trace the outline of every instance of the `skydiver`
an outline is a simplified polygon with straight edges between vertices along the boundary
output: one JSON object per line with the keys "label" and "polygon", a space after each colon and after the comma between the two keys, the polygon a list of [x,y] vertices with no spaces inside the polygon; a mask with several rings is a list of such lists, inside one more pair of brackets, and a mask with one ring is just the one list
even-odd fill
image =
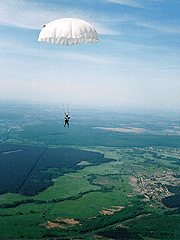
{"label": "skydiver", "polygon": [[65,123],[64,127],[66,127],[66,123],[68,128],[69,128],[69,122],[70,116],[69,115],[65,115]]}

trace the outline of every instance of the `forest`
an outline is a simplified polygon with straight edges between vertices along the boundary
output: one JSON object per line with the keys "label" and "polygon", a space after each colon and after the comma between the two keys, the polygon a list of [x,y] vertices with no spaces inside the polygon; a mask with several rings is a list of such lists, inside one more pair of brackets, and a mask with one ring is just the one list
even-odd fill
{"label": "forest", "polygon": [[166,207],[171,208],[177,208],[177,206],[180,210],[180,195],[173,195],[175,196],[170,196],[163,199],[162,198],[162,202]]}
{"label": "forest", "polygon": [[[111,161],[111,159],[105,159],[103,155],[97,152],[83,151],[74,149],[64,148],[47,148],[31,146],[15,145],[8,150],[0,152],[1,161],[0,164],[0,194],[4,194],[8,192],[15,193],[20,193],[26,196],[33,196],[53,185],[52,179],[65,174],[74,172],[85,167],[85,165],[76,165],[82,161],[86,161],[92,165],[96,165],[107,162]],[[50,168],[53,171],[49,171]]]}

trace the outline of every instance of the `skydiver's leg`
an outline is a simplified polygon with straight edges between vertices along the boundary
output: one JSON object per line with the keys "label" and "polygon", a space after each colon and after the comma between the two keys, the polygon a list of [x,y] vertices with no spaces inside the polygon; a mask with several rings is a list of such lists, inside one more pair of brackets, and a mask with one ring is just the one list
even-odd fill
{"label": "skydiver's leg", "polygon": [[69,123],[66,119],[65,121],[65,123],[64,128],[66,125],[66,123],[68,127]]}

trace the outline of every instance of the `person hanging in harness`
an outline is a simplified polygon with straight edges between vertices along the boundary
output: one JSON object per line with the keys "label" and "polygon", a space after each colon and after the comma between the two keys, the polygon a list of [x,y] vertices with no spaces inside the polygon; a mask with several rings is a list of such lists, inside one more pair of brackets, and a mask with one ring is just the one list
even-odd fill
{"label": "person hanging in harness", "polygon": [[69,128],[69,121],[70,117],[68,113],[67,115],[65,112],[65,122],[64,127],[66,127],[66,123],[68,128]]}

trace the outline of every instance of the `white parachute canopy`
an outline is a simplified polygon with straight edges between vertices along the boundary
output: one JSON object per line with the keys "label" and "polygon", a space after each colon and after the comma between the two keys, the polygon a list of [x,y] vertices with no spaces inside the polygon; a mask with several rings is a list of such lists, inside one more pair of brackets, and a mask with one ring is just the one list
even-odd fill
{"label": "white parachute canopy", "polygon": [[43,26],[43,28],[40,33],[39,36],[38,41],[42,41],[63,45],[69,45],[69,46],[74,44],[77,45],[77,44],[92,43],[92,42],[97,43],[98,41],[98,36],[96,31],[93,27],[92,25],[85,21],[79,19],[73,18],[63,18],[51,22]]}

